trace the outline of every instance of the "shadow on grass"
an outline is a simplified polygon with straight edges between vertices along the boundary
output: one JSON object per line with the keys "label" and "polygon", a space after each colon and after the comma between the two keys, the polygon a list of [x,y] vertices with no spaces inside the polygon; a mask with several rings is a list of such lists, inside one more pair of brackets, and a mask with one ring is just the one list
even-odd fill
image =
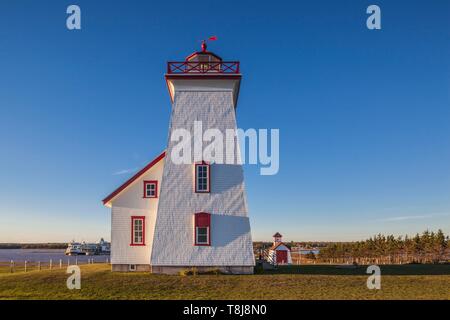
{"label": "shadow on grass", "polygon": [[[335,265],[292,265],[288,266],[278,266],[278,268],[273,270],[264,270],[262,274],[294,274],[317,275],[367,275],[366,271],[368,266]],[[450,264],[409,264],[407,265],[380,265],[382,275],[450,275]]]}

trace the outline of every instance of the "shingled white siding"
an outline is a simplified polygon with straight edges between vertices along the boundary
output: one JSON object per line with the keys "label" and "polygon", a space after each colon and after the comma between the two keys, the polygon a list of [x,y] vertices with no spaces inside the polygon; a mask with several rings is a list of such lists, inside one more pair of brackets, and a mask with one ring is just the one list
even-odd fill
{"label": "shingled white siding", "polygon": [[[227,129],[236,129],[236,121],[233,103],[233,91],[228,89],[212,91],[207,91],[176,91],[172,112],[168,146],[163,176],[151,258],[151,266],[254,266],[254,258],[244,186],[242,165],[233,164],[212,164],[210,168],[211,172],[211,192],[204,194],[194,192],[193,184],[194,178],[194,164],[177,165],[171,161],[170,156],[175,143],[170,141],[171,132],[178,128],[183,128],[188,130],[193,134],[194,121],[203,121],[203,130],[210,128],[217,128],[223,132]],[[197,212],[206,212],[211,213],[211,246],[194,246],[194,237],[193,215]]]}
{"label": "shingled white siding", "polygon": [[[160,189],[164,159],[156,164],[148,171],[129,186],[116,197],[112,202],[112,217],[111,222],[112,226],[111,235],[111,264],[149,264],[150,260],[154,228],[159,198],[143,198],[143,180],[158,180],[158,189]],[[145,216],[145,246],[130,246],[131,240],[131,216]]]}

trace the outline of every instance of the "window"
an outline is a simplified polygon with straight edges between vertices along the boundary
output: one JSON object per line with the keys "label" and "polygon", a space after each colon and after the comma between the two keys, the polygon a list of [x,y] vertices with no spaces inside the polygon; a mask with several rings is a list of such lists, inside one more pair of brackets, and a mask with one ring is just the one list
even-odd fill
{"label": "window", "polygon": [[203,162],[195,164],[195,192],[198,193],[209,193],[210,191],[210,166],[207,162]]}
{"label": "window", "polygon": [[196,244],[208,244],[208,232],[209,228],[207,227],[196,227]]}
{"label": "window", "polygon": [[134,246],[145,245],[145,217],[143,216],[132,216],[131,219],[131,243],[130,245]]}
{"label": "window", "polygon": [[157,191],[158,181],[154,180],[150,180],[152,181],[144,181],[144,193],[143,197],[146,198],[157,198]]}
{"label": "window", "polygon": [[196,213],[194,216],[194,245],[199,246],[210,246],[211,242],[210,240],[211,238],[210,232],[211,228],[211,215],[208,213],[202,212],[200,213]]}
{"label": "window", "polygon": [[137,266],[134,264],[130,264],[129,267],[129,271],[136,271],[137,270]]}

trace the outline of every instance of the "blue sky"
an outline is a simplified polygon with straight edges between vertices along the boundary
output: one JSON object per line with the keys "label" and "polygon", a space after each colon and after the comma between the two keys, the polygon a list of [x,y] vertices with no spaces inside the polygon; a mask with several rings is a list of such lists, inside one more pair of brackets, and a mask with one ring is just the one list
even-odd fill
{"label": "blue sky", "polygon": [[[450,232],[450,25],[448,1],[246,1],[208,2],[207,6],[178,1],[17,1],[0,2],[0,242],[32,242],[109,239],[110,229],[109,209],[102,206],[102,199],[165,148],[171,106],[163,77],[167,60],[180,60],[199,47],[199,40],[215,34],[219,39],[208,47],[227,60],[240,60],[243,78],[237,112],[239,128],[280,128],[280,172],[274,176],[259,176],[259,166],[245,166],[245,174],[253,237],[257,240],[268,240],[275,231],[281,232],[287,240],[356,240],[378,233],[411,234],[429,228]],[[70,31],[65,27],[66,7],[78,3],[82,12],[82,31]],[[380,5],[382,14],[382,30],[371,31],[366,28],[366,8],[371,4]]]}

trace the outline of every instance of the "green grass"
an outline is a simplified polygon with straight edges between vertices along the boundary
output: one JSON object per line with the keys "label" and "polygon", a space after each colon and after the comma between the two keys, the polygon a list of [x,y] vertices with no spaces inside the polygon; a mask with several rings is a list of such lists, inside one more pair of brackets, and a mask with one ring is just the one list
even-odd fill
{"label": "green grass", "polygon": [[[331,265],[292,265],[288,266],[282,266],[275,270],[265,271],[265,273],[278,274],[287,274],[332,275],[366,275],[367,266],[357,266],[345,265],[341,266]],[[450,276],[450,264],[411,264],[407,265],[380,265],[382,275],[445,275]]]}
{"label": "green grass", "polygon": [[145,273],[111,273],[109,265],[103,264],[81,266],[82,279],[81,290],[68,290],[66,286],[67,275],[63,269],[10,273],[6,272],[0,273],[0,299],[450,299],[450,265],[428,265],[382,266],[381,290],[368,290],[366,286],[367,275],[364,268],[344,269],[333,266],[294,266],[281,268],[270,274],[240,275],[213,275],[179,276],[160,275]]}

